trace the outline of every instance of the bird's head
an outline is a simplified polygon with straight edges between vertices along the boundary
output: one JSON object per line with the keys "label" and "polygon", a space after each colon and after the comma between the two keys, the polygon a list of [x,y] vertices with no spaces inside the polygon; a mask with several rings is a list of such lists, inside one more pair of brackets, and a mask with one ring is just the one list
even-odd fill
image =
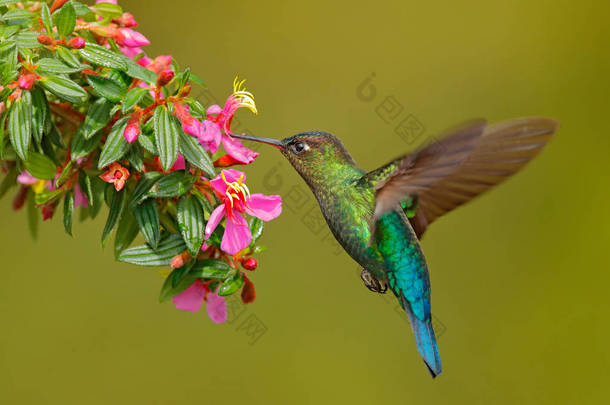
{"label": "bird's head", "polygon": [[355,166],[354,160],[338,138],[330,133],[318,131],[311,131],[297,134],[281,140],[238,134],[232,134],[235,138],[264,143],[278,148],[282,154],[286,157],[297,171],[308,183],[322,181],[327,182],[329,176],[336,176],[336,172],[346,165]]}

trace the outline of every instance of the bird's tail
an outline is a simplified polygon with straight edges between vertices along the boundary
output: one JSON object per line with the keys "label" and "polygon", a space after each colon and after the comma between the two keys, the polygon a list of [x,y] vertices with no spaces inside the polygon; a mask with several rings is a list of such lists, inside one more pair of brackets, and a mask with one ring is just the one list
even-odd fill
{"label": "bird's tail", "polygon": [[439,375],[442,371],[440,354],[439,352],[434,330],[431,322],[431,318],[425,321],[421,320],[414,315],[409,303],[404,297],[401,297],[402,305],[408,316],[416,341],[417,348],[433,378]]}

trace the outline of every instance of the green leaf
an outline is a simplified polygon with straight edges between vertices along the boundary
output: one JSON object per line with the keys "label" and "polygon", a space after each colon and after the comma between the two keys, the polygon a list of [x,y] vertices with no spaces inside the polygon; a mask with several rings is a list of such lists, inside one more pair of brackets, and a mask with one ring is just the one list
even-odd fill
{"label": "green leaf", "polygon": [[197,261],[191,270],[191,274],[195,275],[200,278],[223,280],[227,278],[233,270],[231,268],[225,261],[217,259],[207,259],[205,260]]}
{"label": "green leaf", "polygon": [[164,197],[177,197],[183,195],[191,189],[196,178],[183,170],[177,170],[163,176],[149,191],[148,196],[157,198]]}
{"label": "green leaf", "polygon": [[117,103],[125,96],[126,88],[116,81],[106,77],[97,75],[87,75],[87,81],[98,94],[103,97],[112,102]]}
{"label": "green leaf", "polygon": [[89,206],[94,205],[96,202],[94,198],[91,179],[83,170],[80,170],[78,179],[80,188],[82,192],[86,195]]}
{"label": "green leaf", "polygon": [[127,153],[125,157],[128,161],[134,170],[140,172],[144,170],[143,154],[141,147],[137,144],[133,144]]}
{"label": "green leaf", "polygon": [[250,246],[254,246],[256,242],[261,236],[263,232],[264,224],[264,222],[260,219],[256,217],[253,217],[250,222],[249,224],[249,228],[251,232],[252,236],[252,238]]}
{"label": "green leaf", "polygon": [[205,223],[203,209],[195,197],[186,195],[180,198],[177,207],[177,219],[180,231],[187,247],[192,256],[196,257],[204,241],[204,233]]}
{"label": "green leaf", "polygon": [[144,148],[147,151],[154,155],[158,155],[158,151],[155,144],[154,145],[154,141],[153,137],[148,134],[144,133],[141,133],[138,137],[138,144]]}
{"label": "green leaf", "polygon": [[[183,267],[178,269],[176,269],[168,276],[163,285],[159,297],[159,302],[164,302],[174,297],[182,292],[191,286],[197,279],[197,277],[190,275],[190,268],[187,268],[185,272]],[[180,277],[182,281],[177,282],[178,277]]]}
{"label": "green leaf", "polygon": [[139,87],[135,87],[128,91],[124,98],[122,105],[122,112],[125,113],[130,110],[140,102],[150,89],[146,88]]}
{"label": "green leaf", "polygon": [[41,75],[44,75],[45,73],[68,74],[77,72],[83,69],[83,66],[74,67],[66,65],[57,59],[51,58],[40,58],[37,63],[37,70],[41,71]]}
{"label": "green leaf", "polygon": [[180,128],[178,128],[179,140],[179,149],[186,160],[203,171],[207,176],[211,178],[215,177],[215,172],[213,163],[201,144],[192,136],[187,134]]}
{"label": "green leaf", "polygon": [[55,181],[55,187],[59,188],[60,187],[70,178],[73,173],[74,162],[71,159],[64,167],[61,172],[60,174]]}
{"label": "green leaf", "polygon": [[32,102],[32,133],[37,143],[40,144],[43,136],[47,128],[47,119],[50,119],[50,114],[48,102],[44,92],[40,87],[36,86],[31,90]]}
{"label": "green leaf", "polygon": [[23,91],[19,100],[15,101],[11,109],[9,116],[9,132],[10,140],[16,152],[22,160],[26,160],[31,139],[32,131],[32,99],[29,91]]}
{"label": "green leaf", "polygon": [[74,207],[74,191],[70,191],[66,193],[64,198],[63,215],[64,213],[63,220],[64,228],[67,233],[72,237],[72,226]]}
{"label": "green leaf", "polygon": [[105,245],[112,231],[117,224],[121,216],[125,203],[125,198],[126,190],[121,191],[112,193],[112,198],[110,202],[109,214],[103,231],[102,238],[102,246],[106,246]]}
{"label": "green leaf", "polygon": [[108,50],[104,47],[88,42],[84,48],[79,50],[79,53],[83,59],[97,65],[120,70],[125,71],[128,67],[123,56]]}
{"label": "green leaf", "polygon": [[162,175],[160,172],[145,172],[141,177],[137,184],[132,196],[129,206],[133,209],[148,197],[150,191],[157,183],[161,179]]}
{"label": "green leaf", "polygon": [[214,208],[210,202],[208,200],[199,190],[193,188],[192,195],[196,197],[203,208],[204,210],[210,214],[213,212]]}
{"label": "green leaf", "polygon": [[48,157],[42,154],[35,152],[30,152],[27,158],[24,162],[25,167],[28,172],[34,177],[41,180],[51,180],[55,177],[56,171],[56,166],[54,162]]}
{"label": "green leaf", "polygon": [[133,60],[127,57],[128,56],[121,55],[122,59],[126,66],[126,73],[130,76],[137,79],[141,80],[150,85],[155,83],[157,79],[156,74],[148,69],[145,68]]}
{"label": "green leaf", "polygon": [[17,8],[10,10],[2,16],[2,20],[10,24],[24,24],[30,19],[34,17],[34,14],[24,9]]}
{"label": "green leaf", "polygon": [[161,237],[159,215],[156,201],[152,200],[148,200],[134,208],[133,212],[140,230],[146,241],[153,249],[157,249]]}
{"label": "green leaf", "polygon": [[218,290],[217,295],[222,296],[227,296],[232,294],[238,290],[244,283],[243,273],[239,272],[227,279],[221,284]]}
{"label": "green leaf", "polygon": [[120,221],[116,234],[114,242],[114,246],[115,258],[132,243],[138,233],[138,226],[135,219],[134,215],[128,210],[124,210],[123,214]]}
{"label": "green leaf", "polygon": [[60,59],[64,61],[67,65],[73,68],[80,68],[81,64],[78,58],[68,49],[62,46],[58,46],[56,50],[56,55],[58,55]]}
{"label": "green leaf", "polygon": [[7,51],[16,46],[16,41],[10,40],[2,43],[0,43],[0,53],[3,53]]}
{"label": "green leaf", "polygon": [[154,250],[148,245],[144,245],[127,249],[120,254],[117,259],[119,261],[145,266],[168,266],[171,262],[172,258],[181,253],[186,249],[183,239],[180,235],[170,235],[159,243],[158,249]]}
{"label": "green leaf", "polygon": [[4,6],[16,3],[19,1],[15,0],[0,0],[0,6]]}
{"label": "green leaf", "polygon": [[69,2],[64,4],[58,12],[56,18],[56,24],[60,38],[65,38],[72,34],[74,30],[76,22],[76,15],[75,10],[72,4]]}
{"label": "green leaf", "polygon": [[35,203],[35,195],[33,191],[29,188],[27,199],[27,207],[28,227],[31,235],[34,240],[36,240],[38,235],[39,223],[39,217],[40,215]]}
{"label": "green leaf", "polygon": [[12,167],[5,176],[0,184],[0,198],[2,198],[7,192],[9,190],[17,184],[16,179],[18,175],[17,171],[15,167]]}
{"label": "green leaf", "polygon": [[86,91],[83,88],[73,81],[65,77],[49,75],[38,82],[46,89],[58,97],[74,104],[82,104],[87,99],[88,95]]}
{"label": "green leaf", "polygon": [[16,43],[22,52],[23,48],[34,49],[42,46],[42,44],[38,41],[37,36],[38,38],[39,33],[34,31],[22,31],[17,34],[17,39]]}
{"label": "green leaf", "polygon": [[99,145],[101,138],[102,134],[99,133],[89,139],[85,139],[83,129],[78,129],[72,141],[71,150],[71,160],[74,161],[86,156],[90,153]]}
{"label": "green leaf", "polygon": [[91,199],[89,199],[89,212],[91,217],[95,218],[101,209],[103,205],[104,197],[104,191],[107,183],[103,182],[98,176],[90,178],[92,194]]}
{"label": "green leaf", "polygon": [[95,13],[104,17],[108,19],[114,19],[120,17],[123,13],[122,8],[116,4],[108,3],[102,2],[104,3],[97,3],[92,7]]}
{"label": "green leaf", "polygon": [[165,106],[159,106],[155,109],[154,116],[154,128],[155,138],[163,170],[168,171],[176,161],[178,153],[178,133],[177,128]]}
{"label": "green leaf", "polygon": [[99,98],[90,106],[85,119],[83,130],[84,139],[89,139],[100,130],[106,126],[112,117],[110,112],[114,106],[113,103],[103,98]]}
{"label": "green leaf", "polygon": [[129,117],[123,117],[115,123],[104,145],[99,158],[98,169],[101,169],[118,160],[126,153],[129,148],[129,144],[123,135],[126,126],[129,119]]}
{"label": "green leaf", "polygon": [[50,11],[47,4],[43,2],[41,8],[41,19],[43,26],[48,34],[53,32],[53,25],[51,16]]}
{"label": "green leaf", "polygon": [[35,199],[36,205],[43,205],[50,202],[54,201],[58,199],[63,195],[64,191],[60,189],[60,190],[47,191],[42,193],[39,193],[35,195]]}

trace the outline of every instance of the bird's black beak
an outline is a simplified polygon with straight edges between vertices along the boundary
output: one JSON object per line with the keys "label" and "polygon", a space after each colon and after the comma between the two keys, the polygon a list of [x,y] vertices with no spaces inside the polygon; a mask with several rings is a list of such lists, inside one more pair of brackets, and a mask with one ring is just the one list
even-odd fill
{"label": "bird's black beak", "polygon": [[273,146],[279,149],[283,149],[283,144],[281,140],[263,137],[253,136],[242,134],[231,134],[231,137],[239,139],[252,141],[256,142],[263,143]]}

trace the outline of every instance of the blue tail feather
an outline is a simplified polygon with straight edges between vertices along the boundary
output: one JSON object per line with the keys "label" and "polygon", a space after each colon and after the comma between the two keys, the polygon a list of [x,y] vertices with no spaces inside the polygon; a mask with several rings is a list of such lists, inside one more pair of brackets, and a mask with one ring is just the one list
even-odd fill
{"label": "blue tail feather", "polygon": [[417,348],[432,376],[435,377],[442,373],[441,360],[430,316],[427,321],[422,321],[414,315],[406,299],[402,298],[403,307],[407,313],[411,324],[416,341]]}

